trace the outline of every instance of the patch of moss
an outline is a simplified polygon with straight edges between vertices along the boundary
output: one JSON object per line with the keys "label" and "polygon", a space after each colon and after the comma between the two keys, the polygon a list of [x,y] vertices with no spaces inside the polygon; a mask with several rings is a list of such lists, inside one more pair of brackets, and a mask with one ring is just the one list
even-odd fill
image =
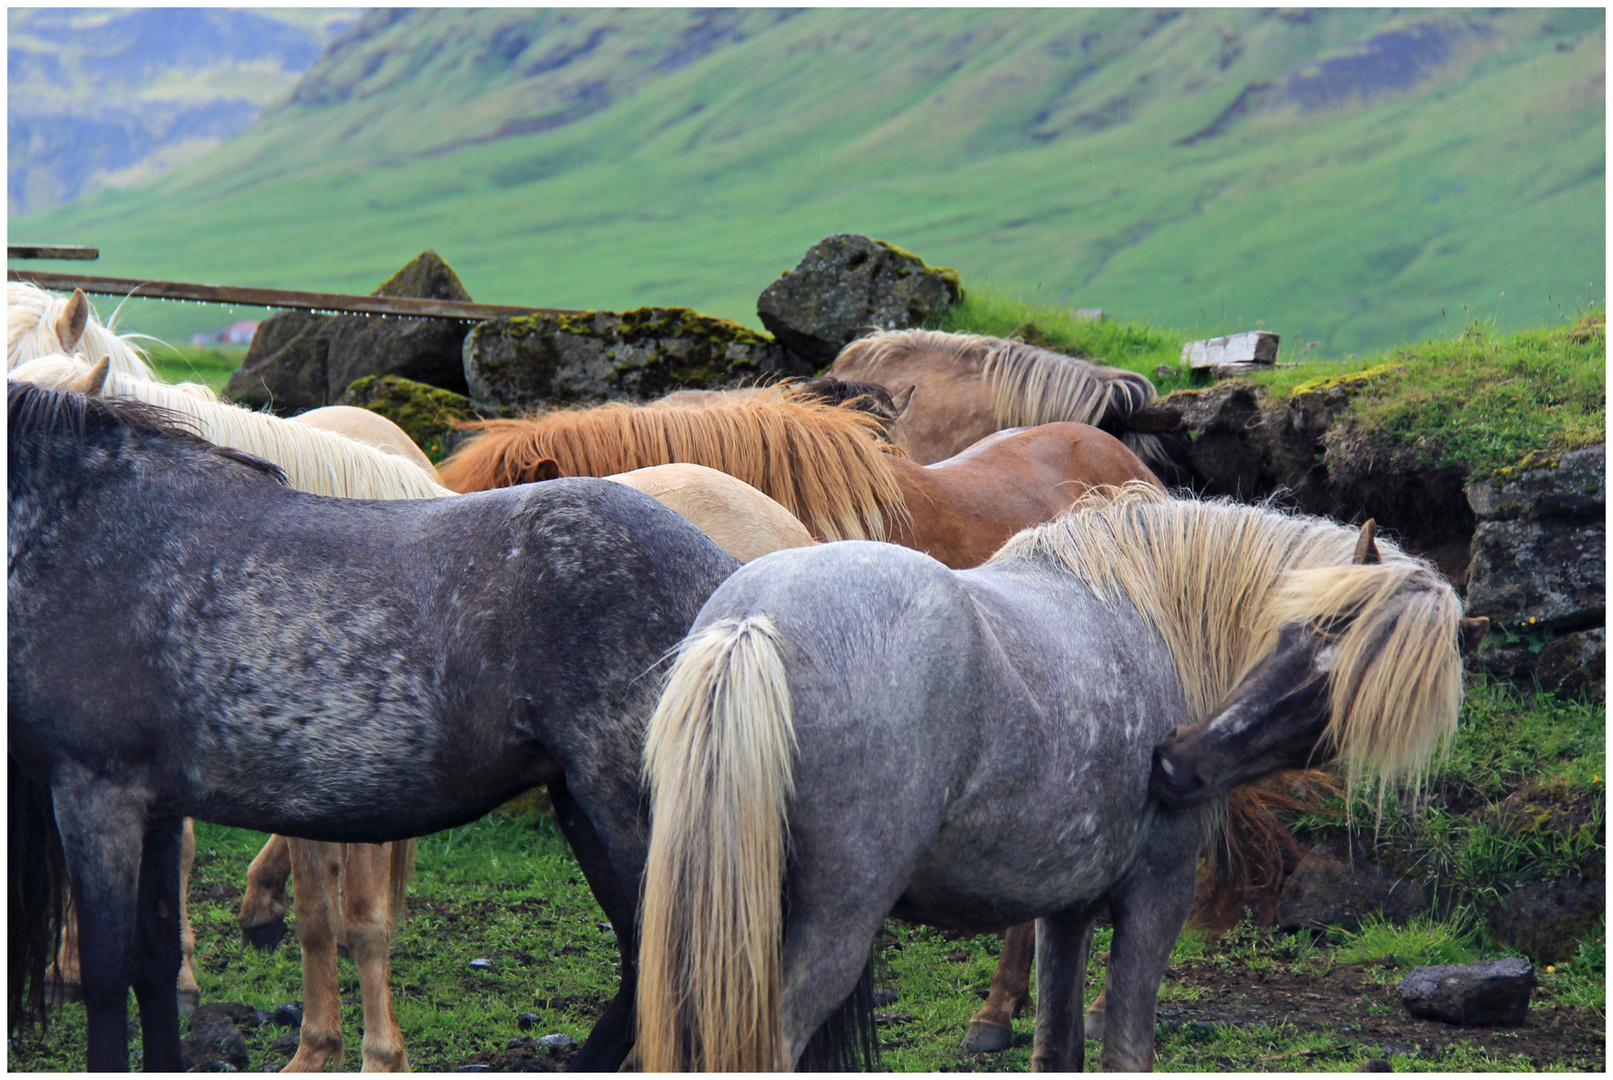
{"label": "patch of moss", "polygon": [[1391,362],[1373,366],[1362,370],[1341,374],[1320,377],[1295,385],[1292,392],[1295,396],[1328,391],[1365,382],[1400,369],[1402,365]]}
{"label": "patch of moss", "polygon": [[871,238],[875,242],[899,257],[906,265],[902,273],[904,275],[921,270],[935,274],[942,278],[950,287],[954,297],[954,302],[961,300],[963,293],[960,275],[956,269],[950,267],[930,266],[918,255],[883,240]]}
{"label": "patch of moss", "polygon": [[466,396],[394,375],[370,375],[354,381],[343,396],[342,402],[371,410],[397,424],[434,463],[439,462],[447,453],[446,438],[454,430],[447,420],[468,418],[471,414],[470,402]]}
{"label": "patch of moss", "polygon": [[1492,479],[1501,483],[1510,482],[1531,471],[1556,468],[1561,458],[1561,453],[1545,450],[1534,450],[1529,452],[1515,464],[1498,468],[1492,475]]}
{"label": "patch of moss", "polygon": [[685,337],[705,338],[710,341],[754,346],[772,344],[772,338],[730,320],[709,316],[685,307],[657,308],[644,307],[620,313],[619,334],[625,341]]}

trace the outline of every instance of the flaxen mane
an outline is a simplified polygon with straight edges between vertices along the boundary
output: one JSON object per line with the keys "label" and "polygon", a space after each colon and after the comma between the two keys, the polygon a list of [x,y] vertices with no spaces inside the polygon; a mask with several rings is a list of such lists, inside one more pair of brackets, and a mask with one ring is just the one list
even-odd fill
{"label": "flaxen mane", "polygon": [[1416,784],[1435,755],[1454,735],[1462,689],[1457,633],[1462,601],[1432,566],[1380,539],[1381,564],[1351,565],[1359,531],[1332,522],[1223,501],[1170,500],[1146,485],[1128,484],[1121,497],[1107,503],[1085,500],[1053,522],[1021,532],[991,560],[1032,559],[1064,566],[1100,595],[1123,596],[1157,629],[1174,658],[1194,723],[1206,716],[1275,645],[1280,625],[1303,621],[1326,629],[1346,624],[1333,638],[1338,653],[1328,677],[1332,714],[1326,736],[1344,765],[1347,785],[1352,790],[1364,777]]}
{"label": "flaxen mane", "polygon": [[979,370],[991,399],[995,420],[1002,427],[1032,426],[1062,421],[1115,426],[1155,397],[1154,387],[1146,377],[1131,371],[1100,365],[1023,343],[987,336],[914,329],[881,332],[848,344],[841,357],[865,354],[871,371],[888,361],[928,352],[953,359],[959,367]]}
{"label": "flaxen mane", "polygon": [[[108,355],[112,371],[139,379],[157,381],[157,377],[133,340],[144,335],[119,335],[100,323],[85,303],[86,318],[80,335],[64,342],[57,330],[71,299],[58,296],[27,282],[7,282],[7,372],[29,361],[48,355],[82,353],[94,360]],[[215,398],[211,390],[198,384],[182,384],[188,391]]]}
{"label": "flaxen mane", "polygon": [[487,420],[466,426],[483,433],[460,448],[438,468],[444,484],[463,493],[531,481],[541,460],[554,458],[562,476],[606,476],[655,465],[682,463],[705,465],[742,480],[782,504],[820,538],[884,540],[907,509],[886,455],[898,452],[882,442],[878,417],[825,403],[765,397],[687,405],[664,402],[649,407],[615,403],[589,408],[565,409],[527,418]]}
{"label": "flaxen mane", "polygon": [[[411,462],[348,438],[268,414],[198,396],[183,388],[122,374],[112,369],[101,391],[106,395],[133,398],[164,408],[181,417],[204,439],[274,461],[285,470],[289,484],[300,491],[349,498],[433,498],[454,494]],[[91,372],[91,365],[79,358],[47,355],[10,371],[12,378],[56,389]]]}

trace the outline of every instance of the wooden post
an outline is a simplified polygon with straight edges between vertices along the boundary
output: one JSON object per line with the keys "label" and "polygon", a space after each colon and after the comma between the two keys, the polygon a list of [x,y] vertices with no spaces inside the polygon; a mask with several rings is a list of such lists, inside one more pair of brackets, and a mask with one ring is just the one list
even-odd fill
{"label": "wooden post", "polygon": [[46,245],[8,245],[8,260],[14,259],[93,260],[98,259],[99,248],[82,246]]}
{"label": "wooden post", "polygon": [[95,294],[306,310],[336,314],[377,315],[469,321],[484,321],[511,315],[531,314],[564,315],[580,314],[574,310],[486,304],[417,298],[352,295],[89,276],[8,269],[8,280],[31,282],[43,288],[64,291],[76,289]]}

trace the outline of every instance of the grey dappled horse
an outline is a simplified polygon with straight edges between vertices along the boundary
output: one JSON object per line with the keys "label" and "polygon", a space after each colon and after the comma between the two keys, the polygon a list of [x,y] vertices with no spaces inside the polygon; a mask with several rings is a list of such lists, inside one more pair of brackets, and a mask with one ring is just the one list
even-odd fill
{"label": "grey dappled horse", "polygon": [[285,487],[276,467],[177,430],[172,413],[135,401],[97,399],[15,383],[8,385],[8,643],[11,1025],[29,982],[37,1005],[52,911],[59,911],[62,849],[78,905],[91,1070],[127,1067],[126,991],[137,992],[147,1069],[181,1070],[174,984],[179,961],[177,875],[182,817],[335,842],[402,840],[471,821],[526,788],[548,783],[559,823],[620,940],[622,984],[574,1064],[585,1069],[615,1069],[631,1044],[637,890],[646,839],[638,776],[642,728],[661,684],[660,666],[715,586],[739,564],[683,519],[637,491],[604,480],[560,480],[444,500],[386,502],[315,497]]}
{"label": "grey dappled horse", "polygon": [[1035,1069],[1083,1068],[1082,988],[1093,919],[1106,907],[1114,921],[1102,1066],[1121,1070],[1151,1067],[1157,986],[1194,895],[1195,865],[1228,787],[1266,771],[1341,757],[1353,783],[1364,771],[1385,782],[1415,777],[1455,726],[1460,697],[1461,600],[1428,564],[1339,524],[1227,503],[1172,502],[1145,487],[1018,534],[983,568],[955,572],[911,550],[859,541],[778,552],[748,564],[715,591],[685,641],[645,737],[652,826],[642,911],[637,1051],[644,1069],[790,1069],[808,1037],[854,988],[885,915],[979,933],[1038,918]]}

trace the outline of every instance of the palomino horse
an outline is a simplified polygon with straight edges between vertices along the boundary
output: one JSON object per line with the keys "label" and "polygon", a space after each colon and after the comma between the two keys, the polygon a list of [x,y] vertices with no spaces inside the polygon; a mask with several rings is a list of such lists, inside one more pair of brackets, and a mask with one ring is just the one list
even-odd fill
{"label": "palomino horse", "polygon": [[185,433],[165,411],[135,400],[97,399],[12,382],[8,387],[8,660],[10,851],[38,869],[13,882],[10,959],[13,1024],[25,995],[40,1008],[51,913],[59,909],[64,855],[77,902],[91,1070],[127,1067],[127,989],[137,991],[147,1069],[181,1069],[174,983],[179,962],[178,864],[183,817],[348,843],[397,841],[470,821],[531,786],[548,783],[558,822],[620,940],[622,987],[577,1058],[580,1069],[615,1069],[629,1049],[636,953],[636,907],[646,834],[638,775],[642,727],[654,703],[663,665],[710,591],[739,565],[682,518],[625,485],[578,478],[452,499],[393,501],[321,499],[285,487],[275,466]]}
{"label": "palomino horse", "polygon": [[[1386,545],[1381,557],[1343,525],[1227,503],[1176,502],[1136,484],[1119,499],[1090,505],[1014,537],[985,567],[960,572],[895,546],[848,543],[779,552],[741,568],[711,596],[682,646],[645,736],[652,830],[642,906],[638,1053],[644,1069],[789,1070],[814,1032],[857,985],[886,914],[976,933],[1038,918],[1036,1069],[1082,1070],[1081,990],[1093,919],[1106,906],[1114,921],[1102,1066],[1116,1070],[1151,1066],[1157,985],[1193,898],[1196,865],[1227,784],[1336,754],[1355,784],[1365,773],[1386,783],[1415,778],[1455,727],[1461,695],[1461,599],[1430,565]],[[1185,748],[1198,730],[1248,735],[1246,761],[1229,770],[1225,758],[1154,756],[1154,746],[1180,729]]]}
{"label": "palomino horse", "polygon": [[1136,480],[1157,483],[1142,464],[1114,438],[1090,426],[1066,423],[1001,433],[948,461],[920,467],[878,439],[874,420],[864,414],[818,403],[757,397],[686,406],[610,404],[589,409],[567,409],[525,419],[483,421],[469,426],[483,433],[460,447],[439,469],[444,482],[460,491],[479,490],[537,479],[534,469],[556,462],[562,475],[603,475],[666,462],[691,462],[728,472],[778,501],[819,539],[886,539],[927,552],[959,569],[980,563],[1017,530],[1048,520],[1093,487]]}
{"label": "palomino horse", "polygon": [[1138,373],[1102,365],[1021,343],[986,336],[914,329],[878,332],[844,346],[830,370],[835,377],[917,388],[896,427],[914,461],[929,463],[947,458],[988,434],[1001,428],[1067,421],[1092,424],[1120,437],[1154,473],[1172,483],[1185,483],[1188,473],[1157,431],[1175,419],[1141,412],[1156,395],[1152,382]]}
{"label": "palomino horse", "polygon": [[[98,321],[81,289],[64,299],[25,282],[8,282],[8,373],[40,357],[81,353],[89,357],[107,357],[113,374],[162,385],[171,385],[173,389],[216,403],[218,394],[201,383],[163,384],[135,342],[145,335],[114,333]],[[350,406],[328,406],[307,411],[292,418],[296,422],[340,434],[387,453],[406,458],[434,479],[435,471],[429,460],[398,425],[374,412]],[[45,384],[45,380],[35,378],[28,381]]]}
{"label": "palomino horse", "polygon": [[744,482],[719,471],[696,464],[679,463],[649,467],[604,477],[645,493],[688,520],[736,559],[744,563],[776,550],[811,545],[815,542],[805,526],[780,504]]}

